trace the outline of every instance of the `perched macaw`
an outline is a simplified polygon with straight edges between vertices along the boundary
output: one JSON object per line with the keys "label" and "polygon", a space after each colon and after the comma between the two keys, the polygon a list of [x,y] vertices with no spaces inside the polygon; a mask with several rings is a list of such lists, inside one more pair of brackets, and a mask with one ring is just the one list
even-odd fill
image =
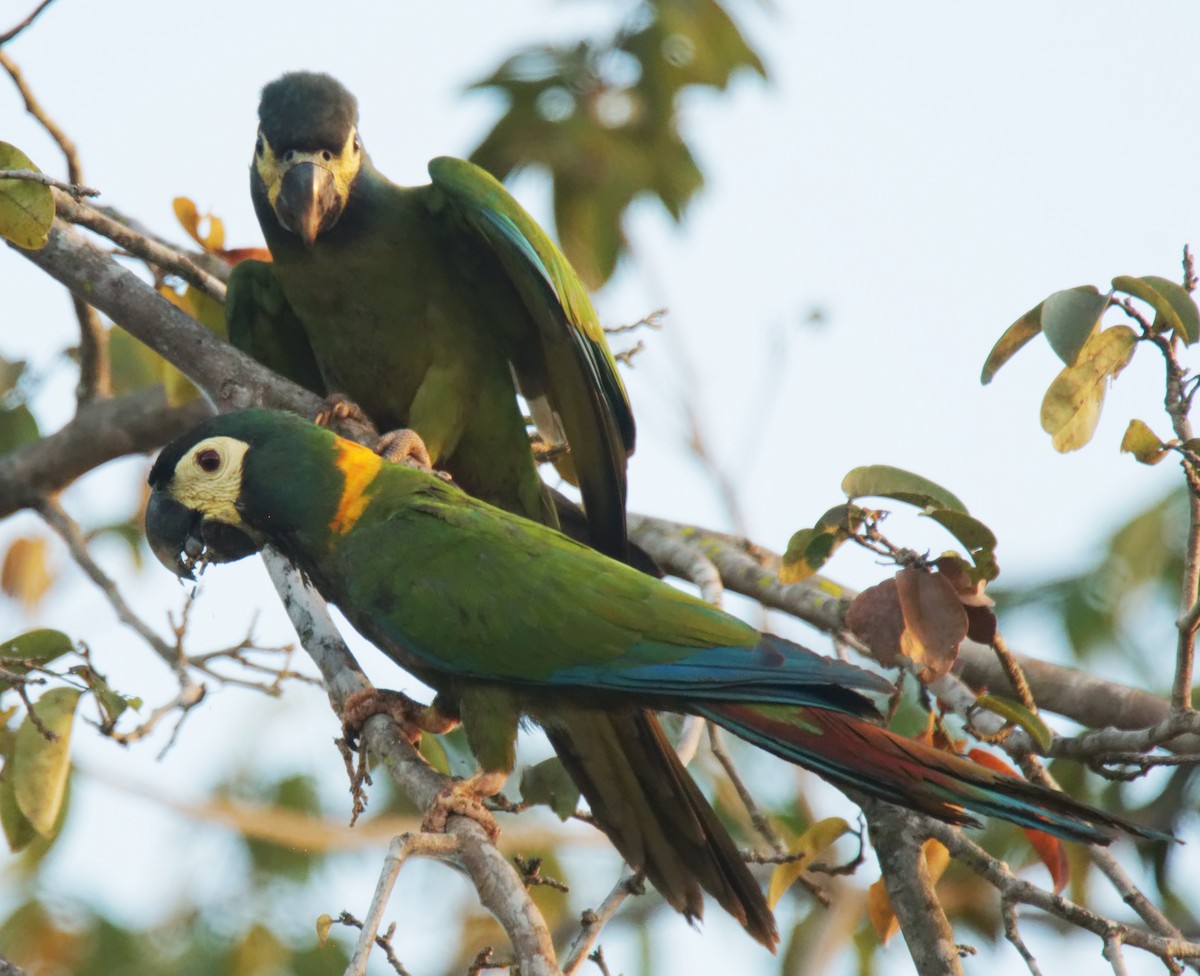
{"label": "perched macaw", "polygon": [[251,178],[251,197],[274,262],[242,262],[228,284],[227,316],[231,341],[267,365],[321,394],[344,394],[383,430],[411,428],[424,440],[435,466],[448,472],[467,492],[527,518],[557,526],[555,511],[537,471],[516,391],[523,395],[544,442],[563,453],[554,461],[563,475],[580,486],[592,545],[620,559],[626,554],[625,459],[634,450],[635,430],[628,398],[585,288],[558,248],[495,177],[467,161],[442,156],[429,164],[430,186],[396,186],[375,169],[361,144],[355,97],[329,75],[301,72],[286,74],[263,88]]}
{"label": "perched macaw", "polygon": [[966,808],[1073,839],[1105,843],[1120,829],[1154,835],[1058,793],[893,734],[873,722],[878,713],[864,693],[891,690],[884,678],[767,634],[683,592],[539,525],[477,500],[429,472],[386,461],[370,450],[292,415],[254,409],[210,419],[164,448],[151,471],[146,533],[158,558],[179,576],[190,578],[197,563],[236,560],[269,543],[291,559],[364,636],[437,692],[433,705],[414,710],[416,725],[441,730],[460,719],[482,772],[466,782],[479,793],[496,793],[513,764],[518,721],[523,715],[542,726],[604,831],[628,862],[645,873],[670,904],[691,918],[701,916],[703,888],[768,947],[777,941],[773,918],[735,846],[646,709],[661,709],[703,716],[776,755],[813,770],[832,782],[955,823],[974,823]]}

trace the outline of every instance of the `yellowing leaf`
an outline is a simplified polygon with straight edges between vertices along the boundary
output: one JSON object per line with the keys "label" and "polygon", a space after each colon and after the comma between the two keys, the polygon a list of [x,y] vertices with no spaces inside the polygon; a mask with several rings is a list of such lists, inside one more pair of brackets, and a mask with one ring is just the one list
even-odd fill
{"label": "yellowing leaf", "polygon": [[[173,199],[173,208],[176,216],[184,230],[207,252],[216,252],[222,250],[224,245],[224,228],[221,219],[210,214],[200,215],[194,202],[189,198],[180,196]],[[209,224],[207,233],[200,233],[200,223],[203,218],[208,218]]]}
{"label": "yellowing leaf", "polygon": [[[0,236],[21,248],[38,249],[45,245],[55,214],[55,206],[51,189],[41,184],[23,180],[3,179],[0,183]],[[9,143],[0,141],[0,170],[29,170],[41,172],[25,154]]]}
{"label": "yellowing leaf", "polygon": [[790,846],[788,853],[797,856],[795,860],[776,865],[771,877],[767,899],[769,907],[773,909],[780,898],[799,878],[816,857],[840,837],[852,831],[849,825],[843,818],[834,817],[821,820],[813,824]]}
{"label": "yellowing leaf", "polygon": [[846,532],[838,527],[802,529],[793,534],[783,557],[779,574],[780,582],[786,584],[802,582],[817,573],[841,544],[849,538]]}
{"label": "yellowing leaf", "polygon": [[326,943],[334,921],[330,915],[326,914],[321,914],[316,921],[316,928],[317,942],[319,947],[323,947]]}
{"label": "yellowing leaf", "polygon": [[1113,279],[1113,287],[1144,301],[1155,309],[1156,315],[1152,326],[1156,332],[1170,332],[1187,344],[1193,344],[1200,335],[1200,313],[1187,290],[1177,283],[1158,276],[1119,276]]}
{"label": "yellowing leaf", "polygon": [[1157,464],[1167,453],[1164,444],[1144,422],[1134,419],[1129,424],[1120,446],[1121,452],[1130,453],[1141,463],[1148,465]]}
{"label": "yellowing leaf", "polygon": [[975,701],[977,705],[1003,717],[1009,722],[1018,726],[1028,733],[1043,752],[1049,749],[1053,741],[1053,734],[1040,717],[1018,702],[992,694],[980,694]]}
{"label": "yellowing leaf", "polygon": [[1040,303],[1007,328],[989,353],[981,372],[981,385],[988,385],[1001,367],[1021,348],[1042,331],[1041,316],[1043,303]]}
{"label": "yellowing leaf", "polygon": [[1090,441],[1097,425],[1109,377],[1115,378],[1130,360],[1136,347],[1137,336],[1129,327],[1118,325],[1098,333],[1091,337],[1079,354],[1076,364],[1063,370],[1051,384],[1042,402],[1041,419],[1043,429],[1051,435],[1054,448],[1063,453],[1079,449]]}
{"label": "yellowing leaf", "polygon": [[53,581],[47,562],[47,543],[44,537],[24,537],[14,540],[5,556],[0,572],[0,590],[19,601],[28,609],[35,609]]}
{"label": "yellowing leaf", "polygon": [[[882,877],[873,883],[868,890],[867,903],[868,918],[881,943],[886,944],[900,929]],[[932,882],[935,886],[949,864],[949,852],[939,841],[930,838],[923,844],[921,856],[924,860]]]}
{"label": "yellowing leaf", "polygon": [[57,737],[48,740],[27,715],[17,731],[10,760],[5,768],[5,775],[12,785],[17,806],[36,831],[44,837],[52,837],[65,795],[70,764],[69,745],[74,714],[81,693],[73,688],[60,687],[49,690],[38,699],[34,706],[41,723]]}

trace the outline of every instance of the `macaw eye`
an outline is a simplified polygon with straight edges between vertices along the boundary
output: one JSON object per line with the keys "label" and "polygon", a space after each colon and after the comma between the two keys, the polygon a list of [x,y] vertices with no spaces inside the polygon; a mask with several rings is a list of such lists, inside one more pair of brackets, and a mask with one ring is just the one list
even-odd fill
{"label": "macaw eye", "polygon": [[296,151],[290,149],[285,152],[283,157],[285,162],[292,162],[296,155]]}
{"label": "macaw eye", "polygon": [[321,155],[323,161],[328,162],[332,160],[332,153],[328,150],[322,150]]}
{"label": "macaw eye", "polygon": [[261,158],[263,155],[265,146],[263,137],[262,137],[261,133],[257,136],[255,150],[256,156]]}
{"label": "macaw eye", "polygon": [[196,455],[196,463],[205,473],[215,473],[221,466],[222,460],[219,451],[212,449],[207,449],[200,452]]}
{"label": "macaw eye", "polygon": [[359,137],[356,134],[353,141],[353,149],[355,153],[361,152],[361,142]]}

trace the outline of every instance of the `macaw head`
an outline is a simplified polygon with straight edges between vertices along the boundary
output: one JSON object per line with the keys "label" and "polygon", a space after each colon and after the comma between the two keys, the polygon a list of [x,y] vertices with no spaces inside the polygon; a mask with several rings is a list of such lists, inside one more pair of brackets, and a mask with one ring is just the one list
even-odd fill
{"label": "macaw head", "polygon": [[146,511],[146,535],[152,550],[161,563],[182,579],[194,579],[197,564],[235,561],[260,550],[265,541],[261,533],[249,527],[243,519],[245,489],[243,482],[247,458],[254,448],[249,431],[239,429],[237,414],[208,420],[164,447],[148,476],[151,492]]}
{"label": "macaw head", "polygon": [[281,228],[297,236],[308,247],[337,223],[344,210],[364,156],[357,128],[357,102],[353,95],[330,75],[310,72],[290,72],[263,88],[259,109],[259,125],[252,168],[255,190],[264,196]]}

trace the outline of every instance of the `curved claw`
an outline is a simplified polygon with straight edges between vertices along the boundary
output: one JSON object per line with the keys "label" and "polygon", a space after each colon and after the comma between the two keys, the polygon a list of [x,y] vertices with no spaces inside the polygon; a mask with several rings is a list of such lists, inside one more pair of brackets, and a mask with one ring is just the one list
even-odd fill
{"label": "curved claw", "polygon": [[342,711],[343,738],[353,746],[356,742],[366,721],[378,713],[388,715],[396,724],[400,732],[411,744],[416,745],[420,740],[422,733],[442,734],[457,726],[457,720],[445,714],[434,705],[424,705],[397,691],[385,689],[367,688],[351,694],[344,703]]}
{"label": "curved claw", "polygon": [[501,832],[493,814],[483,805],[483,799],[494,795],[502,789],[508,775],[506,771],[483,771],[465,779],[455,781],[440,792],[422,820],[421,831],[440,833],[445,832],[448,818],[452,815],[462,816],[479,823],[494,844]]}
{"label": "curved claw", "polygon": [[324,398],[321,407],[313,419],[314,423],[332,430],[341,436],[367,444],[378,437],[378,431],[374,424],[357,403],[343,394],[335,393]]}
{"label": "curved claw", "polygon": [[425,443],[416,431],[408,428],[401,428],[387,432],[380,436],[375,443],[374,451],[389,462],[406,465],[434,475],[447,482],[453,481],[451,475],[447,472],[434,469],[431,456]]}

